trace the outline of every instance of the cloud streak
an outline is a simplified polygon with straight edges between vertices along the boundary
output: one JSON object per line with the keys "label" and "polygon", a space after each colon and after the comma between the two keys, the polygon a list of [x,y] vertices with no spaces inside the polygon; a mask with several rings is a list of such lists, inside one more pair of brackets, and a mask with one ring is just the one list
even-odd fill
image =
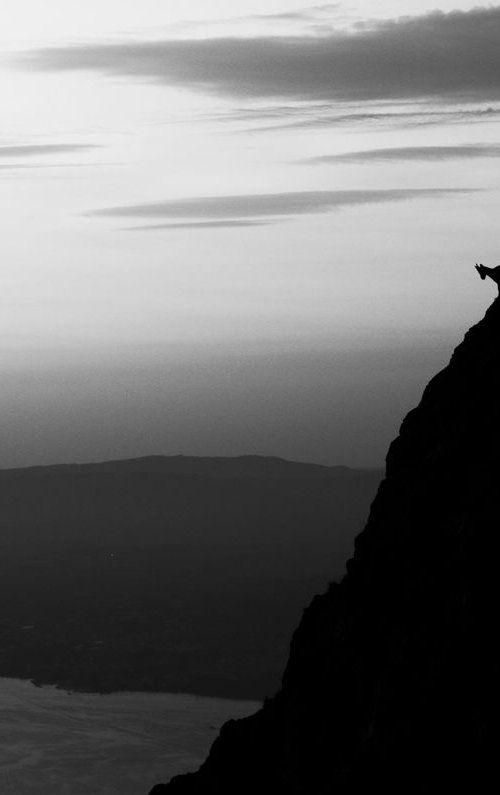
{"label": "cloud streak", "polygon": [[469,12],[434,13],[393,21],[378,22],[351,32],[329,32],[322,35],[213,38],[84,45],[42,49],[19,56],[18,62],[28,68],[51,71],[95,71],[106,75],[127,77],[240,98],[286,98],[342,101],[387,100],[492,101],[500,98],[500,8],[477,8]]}
{"label": "cloud streak", "polygon": [[200,223],[205,226],[209,223],[215,228],[225,225],[248,225],[265,222],[267,218],[275,221],[299,216],[310,215],[353,207],[421,199],[441,198],[459,194],[474,192],[466,189],[444,188],[424,189],[347,190],[329,191],[313,191],[267,194],[238,195],[195,197],[180,199],[172,199],[151,203],[117,206],[95,210],[87,214],[92,217],[105,218],[164,219],[184,225],[188,222],[193,223],[199,228]]}
{"label": "cloud streak", "polygon": [[[245,132],[258,133],[266,133],[276,131],[329,128],[372,124],[395,128],[421,126],[444,125],[466,123],[486,123],[497,122],[500,115],[500,108],[491,106],[432,110],[427,111],[423,109],[412,111],[395,110],[389,111],[379,111],[375,110],[363,112],[355,111],[340,113],[316,112],[314,105],[311,110],[303,119],[279,122],[280,110],[278,106],[273,116],[272,110],[267,110],[262,114],[262,118],[274,118],[278,120],[277,124],[262,125],[246,128]],[[282,111],[281,118],[287,117],[287,111]],[[257,121],[257,116],[255,112],[253,118]],[[306,113],[306,109],[302,109],[302,113]]]}
{"label": "cloud streak", "polygon": [[330,17],[338,13],[342,8],[342,2],[326,3],[313,6],[300,10],[270,14],[255,14],[250,16],[240,18],[242,21],[255,20],[267,22],[272,21],[300,21],[298,22],[313,20],[318,17],[322,18],[325,16]]}
{"label": "cloud streak", "polygon": [[312,157],[301,161],[301,163],[322,165],[327,164],[358,164],[374,162],[381,162],[385,163],[409,161],[424,162],[437,162],[453,160],[461,160],[485,158],[500,158],[500,145],[474,144],[468,145],[446,146],[429,146],[399,147],[380,149],[373,149]]}
{"label": "cloud streak", "polygon": [[124,231],[149,231],[172,230],[194,229],[201,230],[210,230],[232,228],[266,226],[273,222],[266,220],[229,219],[225,220],[182,222],[178,222],[127,227]]}
{"label": "cloud streak", "polygon": [[38,144],[36,145],[14,145],[0,146],[0,158],[28,158],[48,155],[69,154],[90,151],[101,148],[99,145],[87,144]]}

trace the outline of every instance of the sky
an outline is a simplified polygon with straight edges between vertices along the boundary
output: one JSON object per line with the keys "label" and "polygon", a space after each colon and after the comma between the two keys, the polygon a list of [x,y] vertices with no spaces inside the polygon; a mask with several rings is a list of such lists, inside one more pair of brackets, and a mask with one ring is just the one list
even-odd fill
{"label": "sky", "polygon": [[60,0],[4,0],[0,14],[0,203],[2,222],[0,285],[0,463],[2,467],[159,454],[214,455],[258,454],[353,466],[380,466],[405,413],[416,404],[428,379],[444,365],[470,325],[480,319],[496,293],[495,285],[477,279],[474,262],[496,265],[500,150],[500,4],[479,5],[463,0],[361,0],[318,4],[295,0],[183,0],[89,0],[79,4]]}

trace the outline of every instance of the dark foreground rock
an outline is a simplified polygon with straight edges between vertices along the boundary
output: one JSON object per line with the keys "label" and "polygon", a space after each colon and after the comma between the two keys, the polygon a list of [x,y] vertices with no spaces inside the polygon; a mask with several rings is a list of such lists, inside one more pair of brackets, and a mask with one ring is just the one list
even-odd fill
{"label": "dark foreground rock", "polygon": [[453,354],[450,364],[429,383],[419,406],[408,414],[387,456],[386,476],[374,501],[365,530],[358,537],[347,575],[307,608],[292,641],[289,661],[279,693],[251,718],[226,723],[200,770],[154,788],[153,795],[248,795],[263,791],[295,795],[355,795],[369,791],[406,795],[415,793],[490,792],[498,786],[499,712],[499,654],[500,448],[500,302],[498,298]]}

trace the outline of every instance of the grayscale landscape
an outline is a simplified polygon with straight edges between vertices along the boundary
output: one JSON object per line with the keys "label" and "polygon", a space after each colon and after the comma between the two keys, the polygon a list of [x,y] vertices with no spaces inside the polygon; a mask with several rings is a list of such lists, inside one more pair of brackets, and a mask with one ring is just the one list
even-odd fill
{"label": "grayscale landscape", "polygon": [[469,0],[182,0],[2,0],[0,20],[0,219],[0,795],[251,795],[264,790],[280,795],[436,795],[486,792],[497,777],[500,660],[494,646],[498,609],[499,376],[500,4]]}

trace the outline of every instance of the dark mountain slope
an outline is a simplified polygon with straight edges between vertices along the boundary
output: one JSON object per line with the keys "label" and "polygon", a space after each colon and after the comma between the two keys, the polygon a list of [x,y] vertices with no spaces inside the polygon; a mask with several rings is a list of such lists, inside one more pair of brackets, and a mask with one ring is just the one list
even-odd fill
{"label": "dark mountain slope", "polygon": [[175,779],[169,785],[155,788],[154,794],[248,795],[263,790],[290,795],[357,795],[364,792],[409,793],[487,792],[498,786],[499,708],[500,665],[498,652],[500,511],[500,302],[498,298],[453,354],[450,364],[429,383],[419,406],[408,414],[387,456],[387,473],[373,504],[365,530],[357,538],[354,557],[342,582],[313,600],[293,638],[289,660],[279,693],[252,718],[226,724],[200,772]]}

